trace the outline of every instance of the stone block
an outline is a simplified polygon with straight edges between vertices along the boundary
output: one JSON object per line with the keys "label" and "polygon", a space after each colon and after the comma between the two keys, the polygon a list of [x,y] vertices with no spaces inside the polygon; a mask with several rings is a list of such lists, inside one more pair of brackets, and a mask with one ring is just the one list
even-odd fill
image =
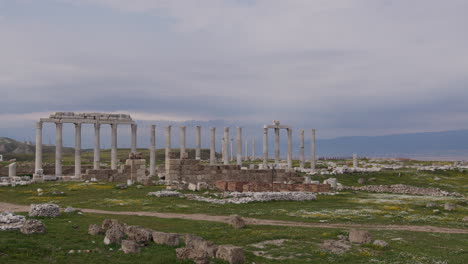
{"label": "stone block", "polygon": [[245,257],[243,248],[231,245],[220,245],[218,248],[216,255],[217,258],[227,261],[231,264],[236,264],[245,263]]}
{"label": "stone block", "polygon": [[159,244],[171,246],[179,246],[180,242],[179,239],[179,235],[174,233],[170,233],[158,232],[154,231],[152,234],[153,239],[156,244]]}
{"label": "stone block", "polygon": [[122,251],[126,254],[133,253],[139,253],[140,251],[140,245],[134,241],[132,240],[122,240],[121,243],[121,247]]}

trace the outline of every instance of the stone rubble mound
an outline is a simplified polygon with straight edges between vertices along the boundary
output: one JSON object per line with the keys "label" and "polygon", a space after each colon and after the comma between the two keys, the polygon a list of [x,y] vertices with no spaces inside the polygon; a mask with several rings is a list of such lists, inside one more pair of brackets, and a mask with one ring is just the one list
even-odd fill
{"label": "stone rubble mound", "polygon": [[14,214],[15,213],[7,212],[1,212],[0,215],[0,231],[17,230],[18,230],[22,227],[26,220],[27,219],[23,216]]}
{"label": "stone rubble mound", "polygon": [[58,217],[60,214],[60,208],[58,205],[54,204],[50,204],[44,203],[46,204],[31,204],[29,215],[31,217]]}
{"label": "stone rubble mound", "polygon": [[354,186],[342,186],[337,188],[340,190],[344,190],[365,191],[383,193],[388,193],[405,194],[413,195],[436,196],[448,196],[463,197],[460,193],[444,191],[438,188],[425,188],[412,186],[401,184],[397,184],[393,185],[370,185],[358,187]]}
{"label": "stone rubble mound", "polygon": [[254,202],[282,201],[306,201],[315,200],[317,196],[313,193],[307,192],[242,192],[244,193],[236,192],[232,192],[230,193],[226,193],[225,197],[230,197],[232,198],[222,199],[209,198],[197,195],[186,195],[187,199],[206,202],[217,204],[244,204]]}
{"label": "stone rubble mound", "polygon": [[149,196],[162,197],[181,197],[185,196],[183,194],[176,191],[172,191],[162,190],[164,191],[149,192],[148,194]]}
{"label": "stone rubble mound", "polygon": [[26,220],[22,227],[20,229],[21,233],[26,234],[34,234],[45,233],[46,231],[45,225],[39,220],[33,219],[30,219]]}

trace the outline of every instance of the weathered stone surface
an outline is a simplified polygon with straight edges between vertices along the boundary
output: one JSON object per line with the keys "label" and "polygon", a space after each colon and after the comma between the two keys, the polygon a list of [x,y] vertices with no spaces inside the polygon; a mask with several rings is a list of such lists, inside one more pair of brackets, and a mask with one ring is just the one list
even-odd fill
{"label": "weathered stone surface", "polygon": [[60,215],[60,208],[58,205],[54,204],[31,204],[30,210],[29,212],[29,216],[34,217],[56,217]]}
{"label": "weathered stone surface", "polygon": [[382,240],[376,240],[373,242],[373,246],[374,245],[381,247],[388,247],[388,243]]}
{"label": "weathered stone surface", "polygon": [[171,246],[177,246],[180,244],[179,235],[174,233],[167,233],[154,231],[152,234],[153,239],[156,244],[159,244]]}
{"label": "weathered stone surface", "polygon": [[16,213],[7,212],[4,212],[0,213],[0,231],[13,230],[18,230],[22,227],[26,220],[25,216],[19,215],[14,214]]}
{"label": "weathered stone surface", "polygon": [[101,235],[105,233],[105,230],[100,226],[96,224],[91,224],[90,226],[89,224],[88,230],[88,234],[93,235]]}
{"label": "weathered stone surface", "polygon": [[228,261],[231,264],[245,263],[245,257],[243,248],[231,245],[220,245],[216,253],[216,258],[217,258]]}
{"label": "weathered stone surface", "polygon": [[345,240],[341,239],[339,240],[326,240],[321,244],[320,248],[325,251],[335,254],[342,254],[350,250],[352,246],[351,247],[351,243]]}
{"label": "weathered stone surface", "polygon": [[456,205],[451,203],[445,203],[444,205],[444,209],[448,211],[452,211],[456,209]]}
{"label": "weathered stone surface", "polygon": [[152,230],[138,226],[127,226],[125,232],[129,240],[132,240],[138,243],[147,244],[152,238]]}
{"label": "weathered stone surface", "polygon": [[193,260],[194,263],[199,264],[208,264],[209,262],[209,260],[207,256],[202,254],[202,255],[194,249],[185,247],[186,248],[177,248],[176,251],[176,255],[177,259],[181,259],[181,260],[185,259],[189,259]]}
{"label": "weathered stone surface", "polygon": [[241,217],[238,215],[232,215],[230,216],[229,217],[229,224],[236,229],[240,229],[245,227],[246,226],[245,222],[242,217]]}
{"label": "weathered stone surface", "polygon": [[125,232],[125,224],[119,222],[118,220],[114,219],[105,219],[102,224],[102,228],[106,230],[111,229],[109,228],[115,227],[119,229],[120,231]]}
{"label": "weathered stone surface", "polygon": [[112,227],[106,231],[104,240],[104,244],[108,245],[111,244],[120,244],[122,240],[125,236],[125,233],[118,227],[120,226],[114,226]]}
{"label": "weathered stone surface", "polygon": [[205,240],[203,238],[189,234],[188,233],[185,237],[185,243],[187,248],[190,248],[196,251],[199,256],[204,255],[205,255],[210,258],[214,258],[218,249],[218,246],[213,243],[213,242]]}
{"label": "weathered stone surface", "polygon": [[69,206],[63,210],[65,211],[63,212],[68,213],[72,213],[76,211],[76,209],[72,207]]}
{"label": "weathered stone surface", "polygon": [[46,229],[45,226],[41,221],[33,219],[29,219],[25,221],[23,225],[20,229],[21,233],[26,234],[46,233]]}
{"label": "weathered stone surface", "polygon": [[122,251],[126,254],[133,253],[139,253],[140,251],[140,247],[138,243],[133,240],[122,240],[121,243],[121,247]]}
{"label": "weathered stone surface", "polygon": [[372,241],[371,236],[369,232],[364,230],[358,230],[354,229],[349,231],[349,240],[350,242],[362,244],[369,243]]}

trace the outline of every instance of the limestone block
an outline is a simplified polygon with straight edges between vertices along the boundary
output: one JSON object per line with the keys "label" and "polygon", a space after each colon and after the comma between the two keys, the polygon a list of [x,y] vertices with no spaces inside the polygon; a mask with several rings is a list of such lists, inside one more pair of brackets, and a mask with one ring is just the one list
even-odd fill
{"label": "limestone block", "polygon": [[349,233],[349,241],[355,243],[364,244],[366,243],[370,243],[372,240],[371,236],[369,232],[364,230],[360,230],[352,229]]}
{"label": "limestone block", "polygon": [[138,253],[140,252],[140,248],[139,244],[132,240],[122,240],[121,244],[121,248],[122,250],[125,254],[132,253]]}
{"label": "limestone block", "polygon": [[152,238],[152,230],[138,226],[127,226],[125,230],[125,234],[127,235],[129,240],[132,240],[138,243],[145,244],[147,244]]}
{"label": "limestone block", "polygon": [[217,258],[228,261],[231,264],[237,264],[244,263],[245,261],[245,257],[243,248],[231,245],[220,245],[218,248],[216,255]]}
{"label": "limestone block", "polygon": [[179,235],[174,233],[170,233],[158,232],[154,231],[152,234],[153,239],[156,244],[161,244],[171,246],[179,246],[180,242],[179,239]]}

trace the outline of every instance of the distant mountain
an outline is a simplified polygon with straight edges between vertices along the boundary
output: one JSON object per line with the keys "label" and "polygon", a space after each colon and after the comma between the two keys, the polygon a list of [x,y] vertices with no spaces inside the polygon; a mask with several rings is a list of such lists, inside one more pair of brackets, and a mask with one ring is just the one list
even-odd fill
{"label": "distant mountain", "polygon": [[[13,154],[34,154],[35,152],[35,145],[33,144],[28,144],[21,142],[15,140],[10,138],[4,137],[0,137],[0,154],[4,155]],[[43,145],[43,153],[55,152],[55,146]],[[64,147],[63,150],[64,153],[70,152],[74,152],[73,148]]]}

